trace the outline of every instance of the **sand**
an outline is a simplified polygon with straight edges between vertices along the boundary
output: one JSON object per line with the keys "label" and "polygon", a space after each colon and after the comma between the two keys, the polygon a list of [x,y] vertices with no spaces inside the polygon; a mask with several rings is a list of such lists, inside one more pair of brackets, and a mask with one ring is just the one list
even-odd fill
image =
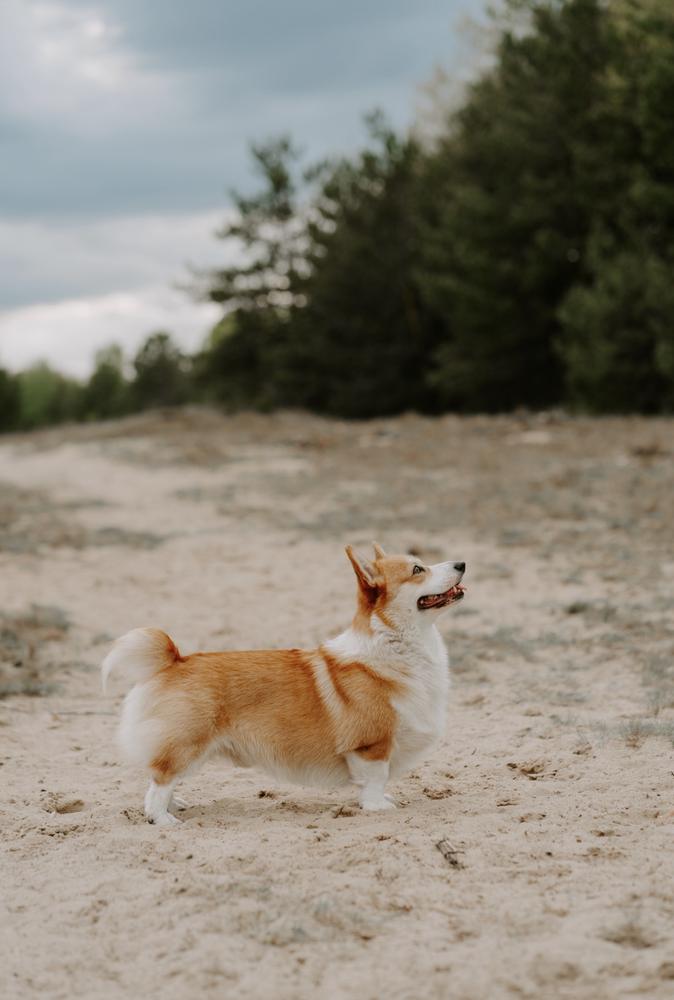
{"label": "sand", "polygon": [[[674,752],[674,524],[674,422],[638,419],[584,420],[557,416],[428,420],[415,417],[353,425],[294,415],[228,417],[196,410],[5,438],[0,441],[0,774],[2,809],[0,994],[13,998],[187,997],[490,1000],[501,997],[563,998],[670,997],[674,994]],[[210,763],[179,789],[191,804],[180,827],[160,831],[143,820],[144,775],[120,761],[113,736],[122,693],[101,697],[98,668],[112,638],[137,625],[167,629],[183,650],[313,645],[349,623],[355,588],[342,545],[373,539],[394,550],[467,560],[468,596],[440,621],[452,657],[453,693],[444,742],[417,771],[392,785],[396,813],[362,814],[353,789],[332,792],[282,785],[261,773]],[[442,839],[452,846],[448,858],[436,846]]]}

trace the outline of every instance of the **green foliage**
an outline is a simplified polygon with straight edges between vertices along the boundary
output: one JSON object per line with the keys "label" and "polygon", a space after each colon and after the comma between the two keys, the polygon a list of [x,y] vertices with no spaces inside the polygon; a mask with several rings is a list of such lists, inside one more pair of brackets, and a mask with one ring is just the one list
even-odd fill
{"label": "green foliage", "polygon": [[279,333],[280,323],[276,310],[271,308],[266,310],[239,309],[229,314],[215,327],[201,353],[194,360],[194,378],[202,398],[219,404],[230,410],[252,407],[264,410],[273,408],[279,401],[274,391],[280,375],[271,368],[275,341]]}
{"label": "green foliage", "polygon": [[469,89],[461,109],[449,116],[431,148],[394,135],[376,116],[371,122],[371,143],[362,154],[306,172],[304,189],[296,182],[296,155],[287,139],[252,151],[264,184],[257,198],[237,199],[238,220],[222,234],[239,239],[245,261],[211,277],[210,296],[235,310],[199,359],[200,382],[227,405],[298,405],[342,416],[364,417],[410,409],[506,410],[517,406],[542,407],[569,401],[592,409],[662,409],[672,405],[673,310],[666,279],[674,259],[674,33],[674,15],[665,0],[510,0],[493,66]]}
{"label": "green foliage", "polygon": [[43,361],[19,373],[17,377],[19,392],[19,415],[18,424],[21,428],[30,429],[45,425],[59,423],[76,418],[80,411],[81,387],[77,381],[66,377],[55,371]]}
{"label": "green foliage", "polygon": [[252,147],[254,167],[263,180],[262,190],[251,198],[232,192],[237,217],[218,234],[229,244],[239,263],[204,276],[201,295],[228,307],[229,311],[211,333],[195,360],[194,377],[203,398],[213,400],[231,409],[249,406],[267,409],[287,402],[280,390],[284,369],[276,363],[276,355],[294,298],[298,273],[303,267],[304,221],[296,201],[298,181],[296,176],[299,154],[286,136]]}
{"label": "green foliage", "polygon": [[594,283],[590,286],[576,286],[568,295],[560,313],[565,332],[563,351],[567,366],[569,388],[572,400],[598,411],[656,412],[673,403],[672,388],[674,384],[674,287],[670,270],[654,255],[627,250],[596,259]]}
{"label": "green foliage", "polygon": [[537,407],[558,403],[562,389],[562,369],[553,345],[559,331],[557,308],[563,296],[576,279],[599,187],[605,182],[589,149],[595,141],[593,110],[610,54],[605,15],[596,0],[575,0],[564,4],[530,4],[530,30],[502,33],[495,69],[475,84],[427,167],[424,237],[421,270],[425,298],[442,325],[431,379],[440,392],[445,406],[467,409],[506,410],[518,405]]}
{"label": "green foliage", "polygon": [[370,119],[372,146],[356,159],[323,164],[306,172],[304,181],[316,188],[312,202],[294,206],[296,186],[291,171],[296,155],[286,140],[268,147],[264,158],[254,151],[266,185],[256,199],[237,199],[241,220],[224,232],[226,236],[236,235],[243,245],[248,264],[213,275],[213,296],[237,306],[217,328],[198,360],[199,379],[213,397],[229,406],[254,405],[263,408],[285,405],[306,407],[322,412],[358,417],[432,407],[433,395],[425,380],[430,331],[420,316],[421,302],[414,272],[416,252],[416,220],[412,207],[419,149],[412,140],[399,140],[377,115]]}
{"label": "green foliage", "polygon": [[167,332],[156,332],[149,336],[136,355],[133,362],[135,376],[130,387],[132,403],[136,409],[144,409],[152,407],[167,407],[181,405],[190,399],[192,388],[191,384],[189,360],[176,346]]}
{"label": "green foliage", "polygon": [[297,181],[294,175],[299,154],[287,136],[251,147],[254,169],[263,179],[264,185],[258,196],[246,197],[236,192],[230,192],[236,215],[219,233],[220,238],[229,242],[238,257],[236,264],[207,275],[203,294],[212,301],[245,311],[263,311],[287,308],[291,300],[291,284],[297,267],[302,261],[303,225],[296,206]]}
{"label": "green foliage", "polygon": [[598,200],[592,219],[592,227],[582,276],[560,305],[559,316],[563,327],[558,349],[564,362],[570,399],[588,409],[607,412],[624,411],[656,412],[674,407],[674,174],[674,10],[659,0],[627,1],[616,6],[613,43],[615,58],[595,117],[605,138],[600,150],[620,181],[614,198]]}
{"label": "green foliage", "polygon": [[120,416],[129,411],[131,403],[129,385],[123,373],[123,354],[120,346],[112,345],[97,351],[94,370],[82,391],[81,416],[85,419],[108,419]]}
{"label": "green foliage", "polygon": [[0,369],[0,432],[14,429],[19,424],[20,406],[20,396],[18,380],[4,369]]}
{"label": "green foliage", "polygon": [[435,397],[426,381],[426,369],[432,346],[432,329],[424,312],[415,267],[419,252],[418,227],[414,207],[420,151],[413,139],[399,139],[377,115],[370,119],[371,146],[355,160],[343,160],[322,169],[320,188],[313,202],[306,233],[307,249],[304,270],[297,275],[285,342],[276,364],[283,380],[283,396],[318,411],[352,418],[434,408]]}

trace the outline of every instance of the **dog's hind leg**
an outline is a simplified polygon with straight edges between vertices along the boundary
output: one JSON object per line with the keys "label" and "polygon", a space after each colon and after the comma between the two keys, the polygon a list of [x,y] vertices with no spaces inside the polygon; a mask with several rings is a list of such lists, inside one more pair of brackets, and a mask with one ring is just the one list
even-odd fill
{"label": "dog's hind leg", "polygon": [[167,780],[163,777],[160,782],[154,779],[160,776],[155,773],[155,777],[151,781],[145,796],[145,814],[149,822],[158,826],[165,826],[177,824],[180,820],[167,811],[171,803],[174,788],[178,780],[177,776]]}
{"label": "dog's hind leg", "polygon": [[181,809],[188,808],[188,804],[174,793],[177,782],[196,766],[203,757],[203,753],[199,753],[199,747],[194,745],[179,747],[166,748],[153,761],[151,765],[152,778],[145,797],[145,813],[150,823],[162,826],[172,825],[182,822],[170,812],[170,808]]}
{"label": "dog's hind leg", "polygon": [[136,751],[135,758],[149,769],[151,781],[145,797],[145,813],[150,823],[166,826],[181,822],[168,811],[172,808],[186,808],[186,803],[174,795],[176,784],[207,757],[213,744],[214,728],[212,716],[198,710],[192,701],[181,698],[181,691],[160,693],[161,701],[155,689],[151,689],[144,699],[137,699],[126,712],[125,743]]}

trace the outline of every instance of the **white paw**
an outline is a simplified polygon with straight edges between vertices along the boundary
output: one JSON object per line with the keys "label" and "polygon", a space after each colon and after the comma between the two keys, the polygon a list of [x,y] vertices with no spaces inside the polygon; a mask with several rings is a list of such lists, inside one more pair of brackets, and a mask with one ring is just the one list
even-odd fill
{"label": "white paw", "polygon": [[181,811],[189,808],[189,803],[181,797],[174,794],[172,797],[170,806],[169,808],[173,807],[174,808]]}
{"label": "white paw", "polygon": [[148,817],[148,821],[152,824],[161,827],[166,827],[181,824],[182,821],[175,816],[167,812],[154,817]]}
{"label": "white paw", "polygon": [[389,796],[385,796],[375,799],[366,799],[362,800],[361,805],[362,809],[368,811],[383,811],[396,809],[396,805]]}

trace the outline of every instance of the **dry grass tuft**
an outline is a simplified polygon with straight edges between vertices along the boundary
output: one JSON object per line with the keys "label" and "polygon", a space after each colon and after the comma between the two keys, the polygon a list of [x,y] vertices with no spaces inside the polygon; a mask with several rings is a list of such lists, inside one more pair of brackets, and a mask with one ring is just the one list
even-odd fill
{"label": "dry grass tuft", "polygon": [[647,738],[652,737],[664,738],[674,744],[674,720],[659,720],[635,718],[618,727],[618,733],[624,739],[627,746],[637,750]]}
{"label": "dry grass tuft", "polygon": [[636,919],[629,919],[624,922],[614,927],[603,932],[602,937],[607,941],[626,947],[637,949],[644,949],[652,947],[655,943],[652,937]]}
{"label": "dry grass tuft", "polygon": [[63,611],[56,607],[33,604],[29,610],[16,614],[0,614],[0,698],[23,694],[35,696],[47,694],[54,690],[54,684],[49,678],[54,669],[51,654],[55,645],[63,641],[69,629],[69,622]]}
{"label": "dry grass tuft", "polygon": [[104,501],[94,499],[77,503],[56,503],[48,496],[38,491],[20,489],[3,481],[0,485],[0,551],[19,554],[38,554],[46,548],[69,548],[77,550],[95,546],[123,545],[135,548],[152,549],[163,543],[166,537],[149,532],[130,531],[116,527],[87,528],[69,516],[69,512],[79,508],[108,506]]}

